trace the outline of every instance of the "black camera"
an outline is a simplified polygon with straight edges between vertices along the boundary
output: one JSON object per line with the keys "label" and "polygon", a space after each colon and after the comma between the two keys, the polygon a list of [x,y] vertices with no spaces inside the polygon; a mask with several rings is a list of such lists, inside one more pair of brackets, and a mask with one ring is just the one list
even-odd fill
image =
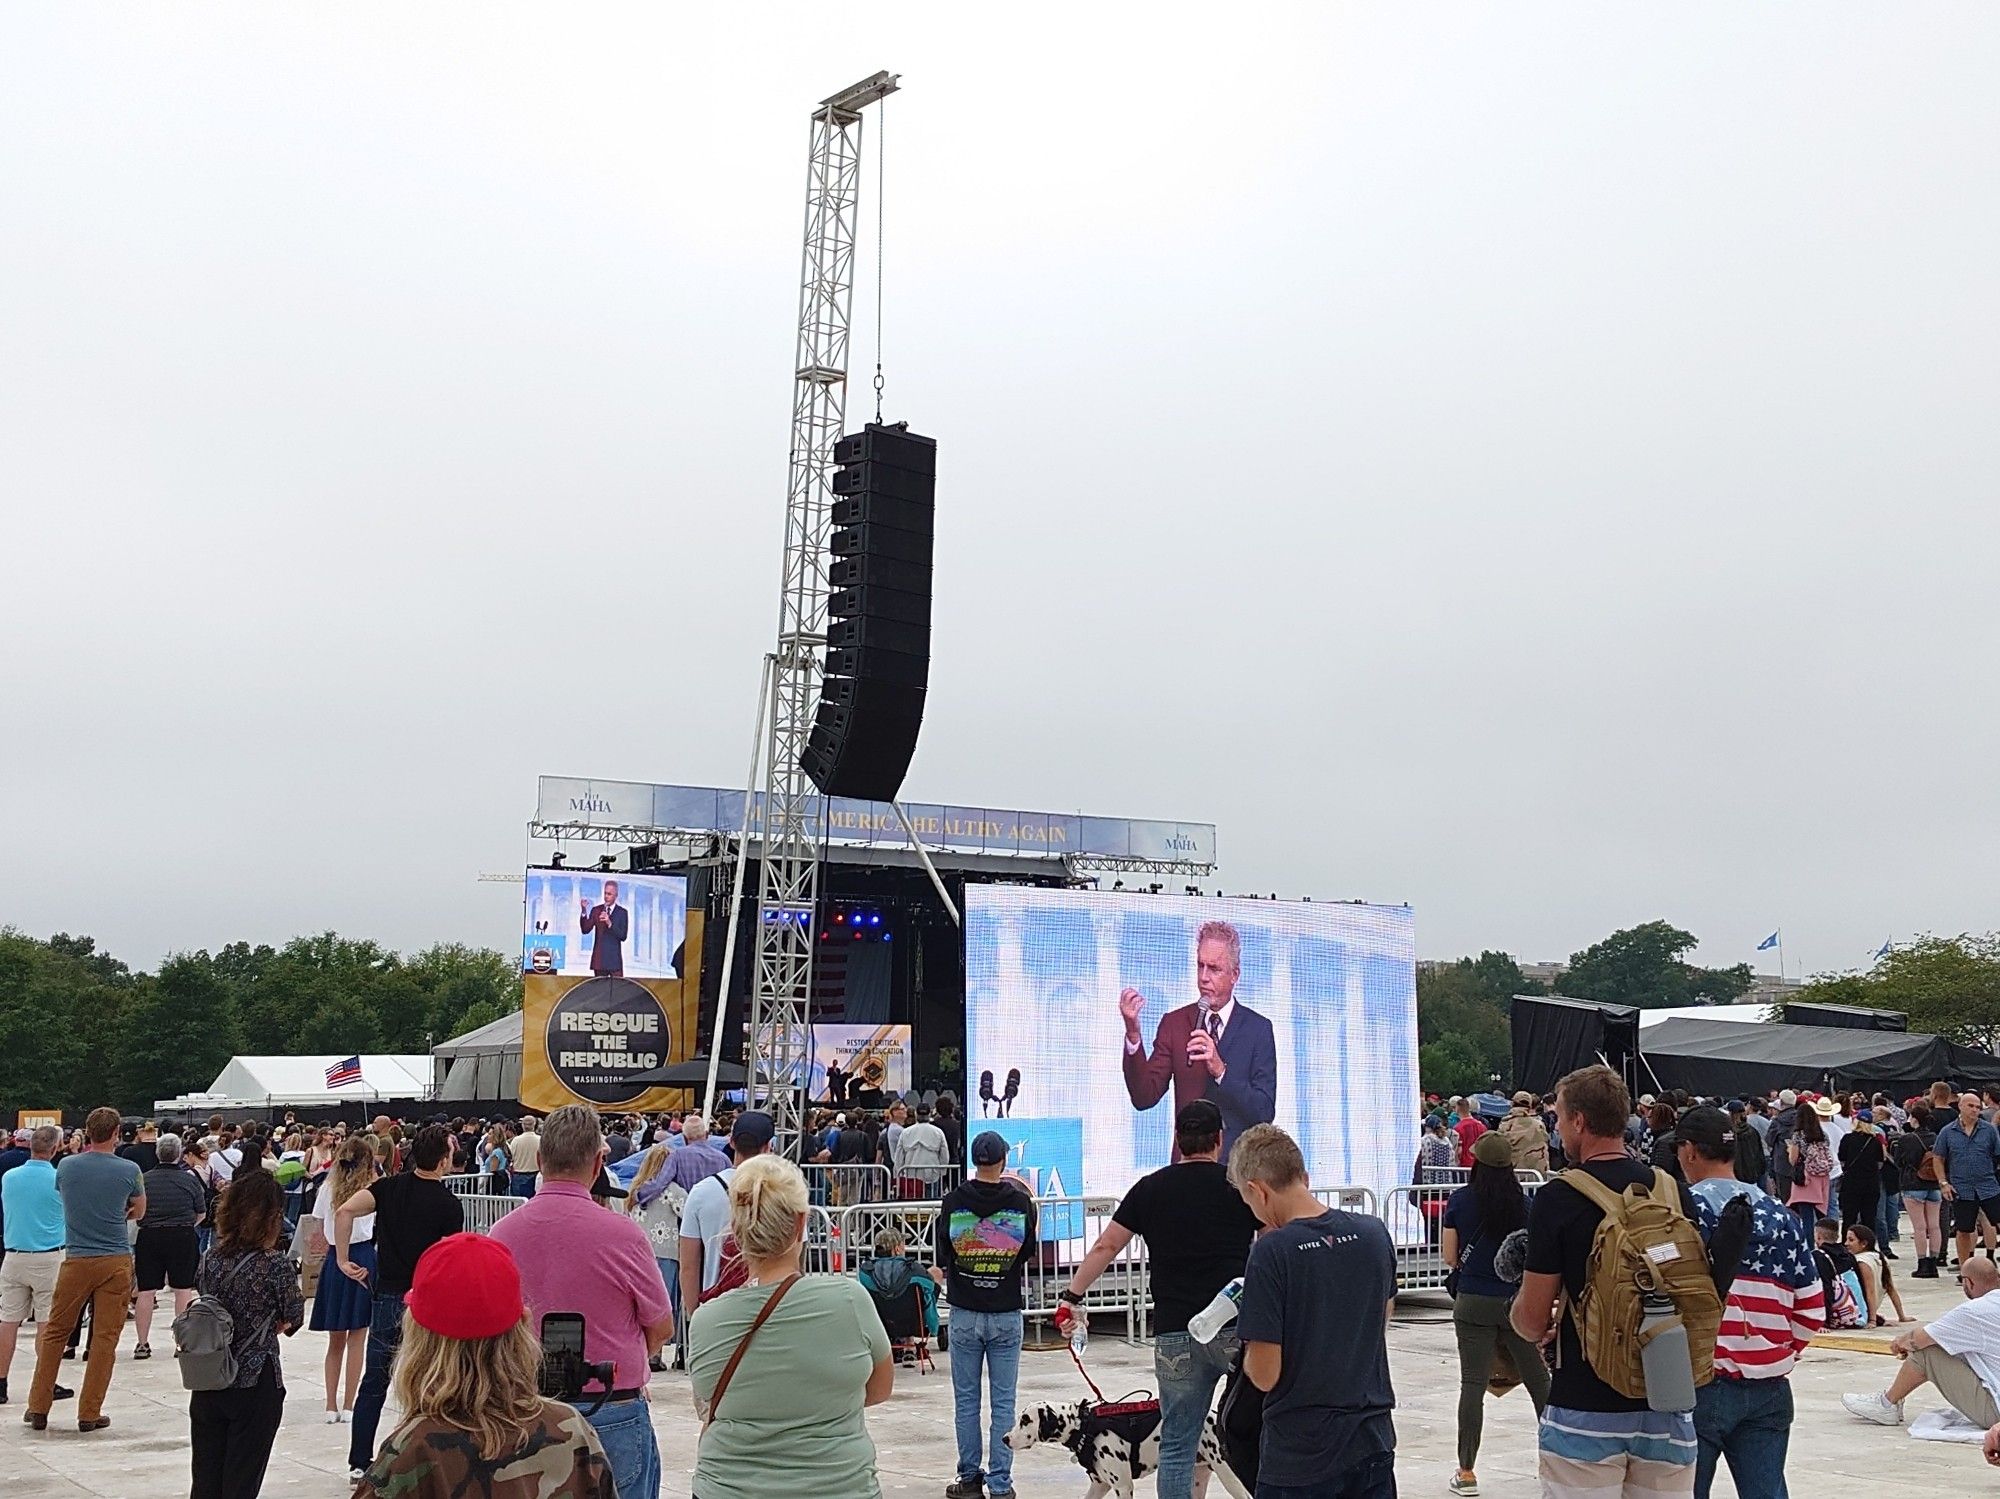
{"label": "black camera", "polygon": [[[542,1396],[580,1407],[586,1415],[594,1414],[608,1396],[615,1381],[616,1369],[612,1362],[590,1362],[585,1357],[585,1319],[581,1313],[548,1312],[541,1321],[541,1361],[538,1383]],[[593,1380],[602,1384],[603,1389],[585,1398],[584,1385]]]}

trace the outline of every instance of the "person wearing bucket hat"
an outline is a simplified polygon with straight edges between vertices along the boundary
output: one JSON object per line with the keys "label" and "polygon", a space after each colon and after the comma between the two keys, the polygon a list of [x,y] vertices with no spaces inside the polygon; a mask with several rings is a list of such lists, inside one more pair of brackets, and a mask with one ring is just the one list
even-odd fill
{"label": "person wearing bucket hat", "polygon": [[1510,1110],[1498,1127],[1498,1133],[1510,1147],[1512,1164],[1516,1169],[1528,1169],[1547,1174],[1549,1167],[1549,1133],[1539,1114],[1536,1097],[1523,1089],[1513,1094]]}
{"label": "person wearing bucket hat", "polygon": [[1512,1369],[1527,1388],[1539,1417],[1547,1403],[1549,1371],[1538,1350],[1511,1327],[1509,1314],[1515,1285],[1499,1276],[1494,1256],[1510,1233],[1527,1225],[1527,1204],[1508,1139],[1496,1131],[1482,1136],[1473,1144],[1470,1180],[1448,1198],[1442,1221],[1442,1259],[1453,1271],[1449,1287],[1453,1297],[1452,1317],[1460,1369],[1456,1472],[1449,1485],[1450,1493],[1467,1495],[1479,1493],[1475,1467],[1483,1433],[1484,1405],[1491,1379]]}
{"label": "person wearing bucket hat", "polygon": [[475,1490],[494,1499],[616,1499],[613,1477],[597,1434],[577,1409],[539,1394],[540,1344],[525,1303],[520,1273],[511,1251],[489,1236],[461,1232],[439,1240],[420,1257],[408,1293],[394,1389],[405,1416],[360,1479],[354,1499],[446,1499]]}

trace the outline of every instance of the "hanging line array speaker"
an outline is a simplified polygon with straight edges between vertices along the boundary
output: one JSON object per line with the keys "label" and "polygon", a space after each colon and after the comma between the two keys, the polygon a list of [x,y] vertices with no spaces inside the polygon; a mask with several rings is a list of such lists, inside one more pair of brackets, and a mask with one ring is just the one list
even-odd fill
{"label": "hanging line array speaker", "polygon": [[895,800],[914,753],[926,697],[930,648],[936,442],[909,431],[907,425],[871,423],[835,443],[828,573],[830,592],[825,674],[813,728],[800,763],[823,794],[877,801]]}

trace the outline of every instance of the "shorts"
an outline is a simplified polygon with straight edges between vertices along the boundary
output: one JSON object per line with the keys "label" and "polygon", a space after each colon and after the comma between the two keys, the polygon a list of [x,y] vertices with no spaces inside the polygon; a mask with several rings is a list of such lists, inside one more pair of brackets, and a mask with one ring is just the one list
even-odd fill
{"label": "shorts", "polygon": [[197,1228],[191,1225],[176,1227],[141,1227],[135,1246],[135,1284],[138,1291],[158,1291],[167,1287],[177,1290],[194,1290],[200,1255]]}
{"label": "shorts", "polygon": [[1906,1202],[1937,1202],[1941,1200],[1941,1190],[1935,1185],[1926,1184],[1922,1186],[1904,1188],[1897,1194]]}
{"label": "shorts", "polygon": [[1952,1203],[1954,1230],[1959,1233],[1972,1233],[1976,1228],[1982,1212],[1990,1223],[2000,1227],[2000,1197],[1979,1199],[1960,1194]]}
{"label": "shorts", "polygon": [[64,1255],[64,1250],[40,1251],[9,1250],[0,1266],[0,1322],[19,1324],[26,1320],[31,1310],[38,1326],[50,1321],[56,1285]]}

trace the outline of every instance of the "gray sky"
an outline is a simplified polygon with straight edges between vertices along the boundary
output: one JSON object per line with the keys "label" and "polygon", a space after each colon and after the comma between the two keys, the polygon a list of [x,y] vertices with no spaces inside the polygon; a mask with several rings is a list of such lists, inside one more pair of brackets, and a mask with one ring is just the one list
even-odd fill
{"label": "gray sky", "polygon": [[774,628],[807,121],[812,102],[882,66],[904,74],[887,111],[887,411],[941,440],[934,691],[908,798],[1218,822],[1227,888],[1412,902],[1423,952],[1561,957],[1618,926],[1664,916],[1701,934],[1705,961],[1735,962],[1780,923],[1794,968],[1851,967],[1886,936],[1996,926],[1995,477],[2000,12],[1984,5],[1316,7],[1012,7],[1006,17],[952,7],[15,6],[0,11],[0,505],[5,537],[0,923],[91,932],[127,958],[332,927],[397,945],[514,940],[520,890],[473,877],[519,865],[538,772],[729,785],[742,779],[759,657]]}

